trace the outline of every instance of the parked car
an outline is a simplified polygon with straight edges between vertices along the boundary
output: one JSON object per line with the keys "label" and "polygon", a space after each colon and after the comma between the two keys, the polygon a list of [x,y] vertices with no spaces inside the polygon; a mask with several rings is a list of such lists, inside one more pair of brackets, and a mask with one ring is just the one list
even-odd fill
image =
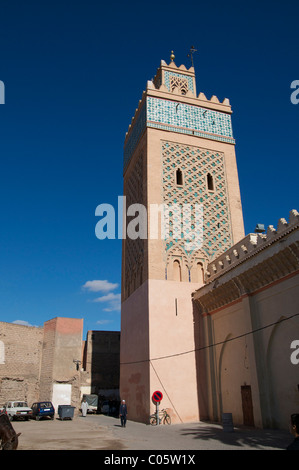
{"label": "parked car", "polygon": [[23,419],[28,420],[30,416],[31,417],[32,413],[32,409],[29,407],[25,401],[21,401],[17,400],[19,401],[10,401],[6,403],[4,407],[4,411],[8,416],[10,420],[19,419]]}
{"label": "parked car", "polygon": [[42,402],[37,402],[32,404],[32,417],[38,420],[44,417],[46,418],[50,417],[52,420],[54,419],[55,411],[53,404],[49,401],[44,401]]}

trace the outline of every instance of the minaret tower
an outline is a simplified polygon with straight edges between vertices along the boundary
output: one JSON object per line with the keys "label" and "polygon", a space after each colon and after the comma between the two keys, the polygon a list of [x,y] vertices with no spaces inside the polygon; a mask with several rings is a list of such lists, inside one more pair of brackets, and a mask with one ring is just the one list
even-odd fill
{"label": "minaret tower", "polygon": [[196,94],[196,87],[194,67],[188,69],[183,65],[176,67],[173,52],[168,66],[163,60],[154,79],[148,82],[126,136],[124,147],[124,195],[126,199],[126,225],[132,224],[123,241],[122,272],[121,355],[120,390],[121,397],[126,399],[131,419],[146,422],[155,408],[151,399],[153,391],[160,390],[163,394],[162,406],[168,408],[174,422],[197,421],[200,417],[198,402],[197,380],[198,368],[195,361],[194,321],[191,294],[204,283],[206,264],[244,237],[243,219],[235,154],[235,141],[232,134],[231,117],[231,107],[228,98],[221,103],[215,95],[209,99],[202,93]]}

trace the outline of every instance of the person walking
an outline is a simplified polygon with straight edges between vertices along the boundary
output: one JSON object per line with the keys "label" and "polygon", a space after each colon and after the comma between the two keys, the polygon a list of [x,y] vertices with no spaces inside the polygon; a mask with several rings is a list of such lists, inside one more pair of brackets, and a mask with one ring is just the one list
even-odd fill
{"label": "person walking", "polygon": [[82,416],[85,417],[86,417],[88,409],[88,404],[85,398],[84,398],[83,402],[81,404]]}
{"label": "person walking", "polygon": [[126,427],[127,413],[127,406],[125,400],[122,400],[119,411],[119,415],[121,420],[121,425],[122,427]]}

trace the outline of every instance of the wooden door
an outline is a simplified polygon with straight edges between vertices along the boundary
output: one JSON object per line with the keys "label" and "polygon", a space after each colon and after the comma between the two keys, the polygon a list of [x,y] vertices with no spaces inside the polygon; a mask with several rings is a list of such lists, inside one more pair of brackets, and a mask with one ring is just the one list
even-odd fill
{"label": "wooden door", "polygon": [[251,386],[249,385],[243,385],[245,386],[241,386],[242,408],[243,412],[243,424],[247,426],[254,426],[254,422],[253,409],[252,399]]}

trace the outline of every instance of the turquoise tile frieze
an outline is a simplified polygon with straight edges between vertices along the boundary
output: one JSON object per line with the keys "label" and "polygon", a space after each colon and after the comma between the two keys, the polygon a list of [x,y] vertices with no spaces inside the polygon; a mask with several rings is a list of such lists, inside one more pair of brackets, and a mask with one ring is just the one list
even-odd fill
{"label": "turquoise tile frieze", "polygon": [[126,142],[124,150],[124,168],[126,168],[135,149],[144,130],[146,126],[146,104],[143,104],[142,108],[140,112],[136,121],[134,121],[133,126]]}
{"label": "turquoise tile frieze", "polygon": [[154,128],[203,137],[222,142],[235,143],[232,131],[231,116],[228,114],[174,101],[151,97],[147,97],[138,115],[133,122],[124,149],[124,169],[127,166],[141,136],[146,127]]}
{"label": "turquoise tile frieze", "polygon": [[178,127],[190,130],[205,132],[233,139],[231,122],[231,118],[228,114],[207,109],[182,103],[150,97],[147,97],[147,121],[166,124],[166,125]]}

